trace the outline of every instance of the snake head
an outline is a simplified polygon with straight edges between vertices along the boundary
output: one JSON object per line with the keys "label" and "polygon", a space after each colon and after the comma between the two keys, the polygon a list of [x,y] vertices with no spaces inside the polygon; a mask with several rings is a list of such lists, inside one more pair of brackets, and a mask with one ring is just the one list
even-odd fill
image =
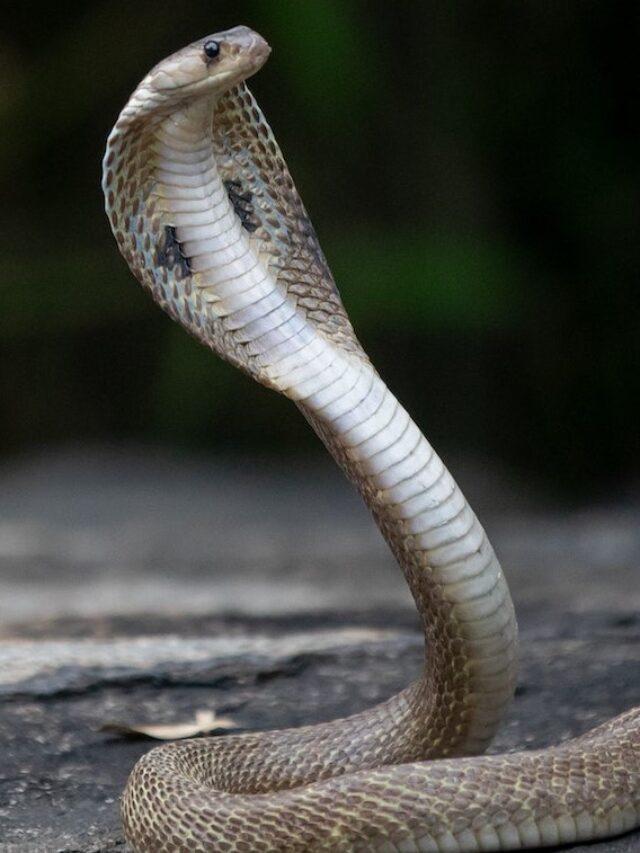
{"label": "snake head", "polygon": [[259,70],[268,58],[271,49],[263,37],[246,26],[239,26],[234,28],[207,36],[178,51],[157,64],[140,83],[130,102],[132,109],[139,115],[174,110],[183,102],[209,95],[215,99]]}

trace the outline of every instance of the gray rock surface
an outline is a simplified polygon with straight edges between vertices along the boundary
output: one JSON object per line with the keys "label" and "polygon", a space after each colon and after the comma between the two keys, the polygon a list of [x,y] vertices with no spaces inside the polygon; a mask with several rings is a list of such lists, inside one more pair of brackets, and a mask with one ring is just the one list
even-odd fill
{"label": "gray rock surface", "polygon": [[[303,724],[350,713],[383,699],[406,684],[419,670],[423,645],[405,588],[369,517],[328,462],[317,467],[259,461],[224,462],[119,449],[65,452],[15,462],[0,472],[0,744],[0,852],[124,851],[116,804],[130,767],[150,744],[97,731],[104,721],[166,722],[190,719],[198,709],[213,708],[248,730]],[[511,714],[492,751],[551,744],[640,702],[640,531],[636,504],[551,513],[520,497],[487,467],[453,466],[503,560],[520,617],[522,636],[521,681]],[[637,834],[587,847],[619,853],[640,850]]]}

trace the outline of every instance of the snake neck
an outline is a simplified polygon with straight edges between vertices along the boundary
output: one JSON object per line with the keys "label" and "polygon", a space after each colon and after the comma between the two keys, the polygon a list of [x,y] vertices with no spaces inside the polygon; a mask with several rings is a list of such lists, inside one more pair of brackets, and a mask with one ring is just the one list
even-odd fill
{"label": "snake neck", "polygon": [[401,760],[482,752],[492,740],[511,700],[515,685],[517,662],[517,630],[514,611],[500,565],[484,531],[453,478],[411,418],[370,366],[335,368],[331,382],[327,370],[317,373],[318,390],[309,394],[309,383],[299,406],[366,503],[403,572],[414,599],[427,643],[423,677],[405,692],[412,749],[420,743],[419,752]]}
{"label": "snake neck", "polygon": [[[262,383],[284,394],[297,404],[364,499],[402,569],[420,614],[428,648],[423,678],[394,700],[394,713],[386,716],[394,732],[405,731],[381,758],[389,762],[482,751],[491,740],[511,698],[515,684],[516,628],[512,605],[500,567],[484,531],[445,466],[368,361],[354,336],[334,287],[327,287],[323,258],[293,185],[283,178],[287,202],[270,189],[256,153],[260,139],[270,140],[262,119],[253,125],[245,116],[234,133],[235,117],[247,109],[246,90],[241,88],[225,106],[204,99],[133,129],[125,117],[114,127],[105,158],[105,190],[107,208],[120,248],[135,273],[164,309],[203,342]],[[303,221],[297,227],[283,224],[293,217]],[[224,132],[216,134],[216,120],[224,124]],[[384,723],[379,723],[380,739],[385,740]],[[271,154],[272,165],[280,158],[277,150]]]}

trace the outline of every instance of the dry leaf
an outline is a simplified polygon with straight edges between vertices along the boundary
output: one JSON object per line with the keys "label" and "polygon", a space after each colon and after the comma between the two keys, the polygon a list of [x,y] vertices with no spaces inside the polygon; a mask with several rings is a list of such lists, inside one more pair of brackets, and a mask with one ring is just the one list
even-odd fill
{"label": "dry leaf", "polygon": [[133,725],[115,722],[104,723],[99,730],[105,732],[134,736],[141,736],[161,740],[170,740],[187,738],[218,731],[238,729],[238,724],[231,718],[216,716],[216,713],[210,710],[198,710],[193,721],[170,724]]}

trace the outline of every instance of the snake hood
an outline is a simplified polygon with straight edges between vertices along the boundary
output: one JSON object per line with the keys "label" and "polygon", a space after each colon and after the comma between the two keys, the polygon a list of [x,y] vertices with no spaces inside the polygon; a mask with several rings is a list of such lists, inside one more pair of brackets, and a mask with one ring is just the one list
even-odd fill
{"label": "snake hood", "polygon": [[[266,40],[245,26],[206,36],[161,61],[140,81],[110,133],[103,165],[103,186],[107,213],[121,252],[134,273],[163,309],[219,355],[269,387],[275,387],[269,364],[257,354],[244,326],[238,329],[228,316],[237,306],[245,274],[262,277],[261,308],[270,311],[269,298],[287,301],[287,308],[306,324],[310,335],[317,331],[343,349],[366,359],[352,328],[312,226],[272,132],[244,81],[262,66],[271,52]],[[254,312],[255,292],[245,314]],[[212,250],[225,269],[211,259]],[[227,273],[235,284],[226,286]]]}

